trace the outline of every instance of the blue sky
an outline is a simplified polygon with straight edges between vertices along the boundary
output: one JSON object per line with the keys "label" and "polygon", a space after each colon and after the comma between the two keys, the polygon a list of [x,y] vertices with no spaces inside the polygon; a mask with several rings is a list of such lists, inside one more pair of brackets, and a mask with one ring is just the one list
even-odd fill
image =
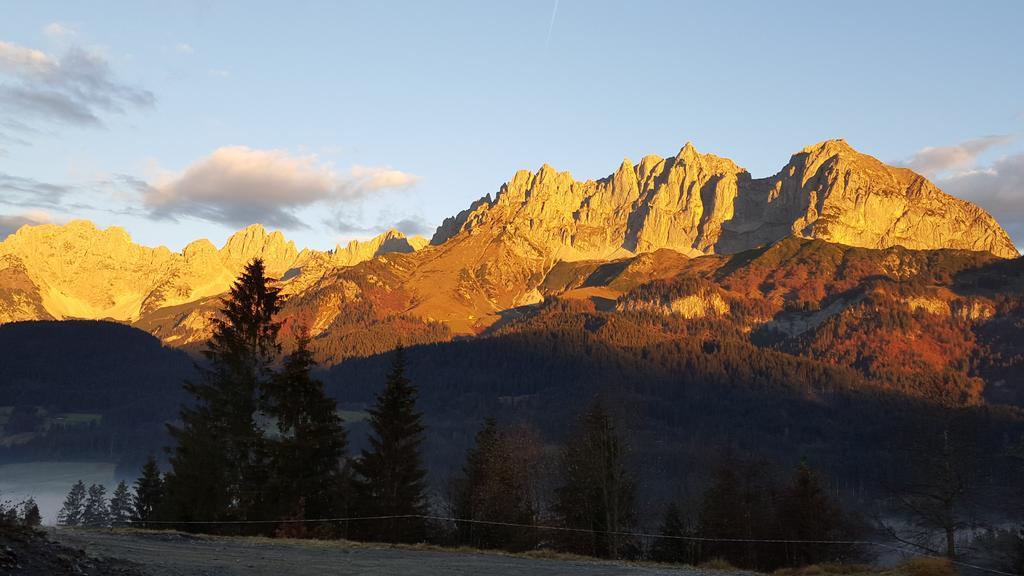
{"label": "blue sky", "polygon": [[485,193],[493,193],[519,168],[537,169],[544,161],[579,178],[600,178],[615,170],[622,158],[674,154],[688,140],[700,150],[732,158],[757,176],[774,174],[800,147],[841,136],[857,148],[891,163],[906,163],[933,177],[943,188],[987,207],[1024,245],[1024,144],[1023,3],[871,2],[618,2],[536,0],[511,2],[9,2],[0,21],[0,237],[21,223],[87,217],[102,226],[121,225],[140,243],[180,248],[189,240],[206,236],[218,244],[243,223],[257,220],[283,230],[301,246],[325,248],[393,226],[423,234]]}

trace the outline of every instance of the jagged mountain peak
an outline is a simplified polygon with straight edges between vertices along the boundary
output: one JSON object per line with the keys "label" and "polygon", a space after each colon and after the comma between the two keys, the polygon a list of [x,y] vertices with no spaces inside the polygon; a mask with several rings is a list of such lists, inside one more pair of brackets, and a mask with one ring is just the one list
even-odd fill
{"label": "jagged mountain peak", "polygon": [[502,186],[493,202],[483,197],[457,216],[442,223],[431,242],[438,245],[463,233],[481,234],[491,227],[494,235],[515,236],[557,259],[609,258],[668,248],[689,255],[738,252],[790,236],[813,238],[869,248],[885,248],[897,245],[918,249],[953,248],[991,252],[1002,257],[1017,257],[1016,248],[996,221],[978,207],[943,193],[925,178],[904,168],[892,167],[858,151],[843,139],[829,139],[801,149],[777,175],[756,180],[730,159],[699,151],[688,141],[674,157],[645,156],[638,165],[625,159],[614,173],[600,180],[579,181],[545,163],[537,172],[521,170]]}
{"label": "jagged mountain peak", "polygon": [[391,228],[377,236],[366,240],[352,240],[344,247],[337,245],[330,258],[334,264],[340,266],[351,266],[383,254],[392,253],[406,253],[413,252],[422,248],[429,243],[426,239],[418,236],[408,237],[403,233],[395,228]]}
{"label": "jagged mountain peak", "polygon": [[293,241],[287,240],[280,231],[267,232],[261,224],[252,224],[230,236],[221,250],[221,254],[236,262],[246,262],[258,257],[263,259],[268,271],[272,274],[277,275],[282,274],[296,264],[299,254]]}
{"label": "jagged mountain peak", "polygon": [[163,246],[153,248],[135,244],[125,229],[114,226],[102,230],[89,220],[74,220],[62,225],[48,224],[23,227],[0,243],[0,292],[10,292],[0,298],[0,322],[37,318],[81,318],[132,321],[154,310],[196,301],[225,292],[246,263],[257,257],[264,259],[269,276],[280,278],[315,258],[329,266],[345,266],[388,252],[410,252],[423,246],[428,242],[420,237],[409,238],[395,229],[381,235],[367,256],[343,261],[333,261],[325,254],[307,250],[301,251],[279,231],[268,232],[261,224],[250,225],[231,235],[220,250],[207,239],[194,240],[178,254]]}
{"label": "jagged mountain peak", "polygon": [[800,152],[806,154],[831,156],[839,154],[848,154],[863,155],[855,149],[843,138],[835,138],[826,140],[804,147]]}
{"label": "jagged mountain peak", "polygon": [[[146,324],[158,333],[162,324],[201,337],[201,333],[187,326],[207,326],[206,320],[192,316],[200,302],[225,291],[248,259],[262,257],[271,275],[282,280],[296,310],[307,304],[315,309],[313,328],[326,331],[346,302],[389,303],[385,314],[406,314],[443,322],[456,333],[471,333],[491,323],[499,312],[540,301],[543,280],[558,262],[618,260],[666,250],[692,257],[713,254],[730,254],[788,239],[809,239],[877,250],[898,246],[920,250],[947,248],[991,253],[1008,259],[1018,254],[1011,241],[991,216],[973,204],[951,197],[909,169],[889,166],[839,140],[828,140],[800,150],[776,175],[756,179],[730,159],[700,152],[689,142],[674,157],[645,156],[636,164],[627,158],[606,178],[582,181],[545,163],[534,172],[520,170],[493,195],[485,195],[439,227],[425,251],[426,240],[391,229],[371,239],[353,241],[330,252],[300,251],[282,233],[254,224],[234,233],[219,250],[208,239],[191,242],[181,253],[134,244],[122,228],[99,230],[89,221],[24,228],[0,244],[0,288],[16,296],[0,301],[0,321],[38,317],[111,318],[132,321],[170,309],[159,323]],[[188,314],[179,314],[179,305],[190,305]],[[405,253],[409,256],[376,258],[391,253]]]}

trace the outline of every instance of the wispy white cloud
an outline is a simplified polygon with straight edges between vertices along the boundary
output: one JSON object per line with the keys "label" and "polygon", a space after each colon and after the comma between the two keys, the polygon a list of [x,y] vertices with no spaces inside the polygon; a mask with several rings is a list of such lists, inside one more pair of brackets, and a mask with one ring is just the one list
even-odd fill
{"label": "wispy white cloud", "polygon": [[352,185],[365,189],[373,190],[389,188],[393,189],[409,187],[417,182],[418,178],[410,174],[387,167],[373,167],[354,165],[349,172],[352,178]]}
{"label": "wispy white cloud", "polygon": [[370,238],[390,229],[395,229],[408,236],[430,236],[435,229],[425,219],[417,215],[395,218],[387,214],[379,214],[375,223],[368,224],[360,214],[352,214],[351,211],[336,210],[330,219],[325,220],[324,224],[338,234],[337,238],[341,238],[346,240]]}
{"label": "wispy white cloud", "polygon": [[147,90],[124,83],[117,79],[106,57],[101,51],[81,46],[74,40],[73,30],[60,23],[53,23],[45,28],[47,35],[59,37],[69,43],[60,55],[0,40],[0,119],[7,122],[65,124],[102,126],[105,115],[126,113],[130,109],[151,107],[155,102],[155,96]]}
{"label": "wispy white cloud", "polygon": [[54,207],[59,205],[68,193],[73,192],[73,187],[59,184],[50,183],[0,172],[0,204],[16,206],[35,206],[44,205]]}
{"label": "wispy white cloud", "polygon": [[545,40],[544,48],[546,52],[549,46],[557,15],[559,4],[559,0],[555,0],[554,3]]}
{"label": "wispy white cloud", "polygon": [[12,215],[4,215],[0,214],[0,241],[17,231],[21,226],[44,224],[53,222],[53,217],[47,212],[43,210],[31,210],[23,213]]}
{"label": "wispy white cloud", "polygon": [[190,44],[186,43],[178,43],[175,47],[175,51],[181,54],[185,54],[190,55],[194,53],[194,48]]}
{"label": "wispy white cloud", "polygon": [[189,216],[231,225],[244,225],[256,222],[283,228],[303,228],[307,226],[294,213],[298,209],[318,203],[333,203],[358,200],[380,190],[406,188],[416,183],[416,177],[391,168],[357,166],[346,172],[340,172],[314,155],[297,156],[283,150],[260,150],[242,146],[221,147],[178,173],[158,172],[143,192],[144,203],[153,218],[171,218]]}
{"label": "wispy white cloud", "polygon": [[67,41],[76,39],[78,35],[77,29],[69,24],[61,22],[52,22],[43,27],[43,33],[52,40],[59,41]]}
{"label": "wispy white cloud", "polygon": [[975,167],[979,156],[991,148],[1011,142],[1015,138],[1011,135],[991,135],[968,140],[955,145],[931,147],[927,147],[920,150],[902,164],[924,175],[933,178],[944,173],[968,171]]}

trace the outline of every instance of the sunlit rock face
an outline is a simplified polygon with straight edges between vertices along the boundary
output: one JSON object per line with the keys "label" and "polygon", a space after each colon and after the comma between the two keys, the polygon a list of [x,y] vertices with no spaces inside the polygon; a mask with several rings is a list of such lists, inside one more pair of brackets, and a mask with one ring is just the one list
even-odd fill
{"label": "sunlit rock face", "polygon": [[[614,300],[617,291],[601,279],[608,275],[630,286],[669,276],[687,260],[707,255],[731,254],[787,240],[805,239],[878,250],[900,247],[921,250],[952,249],[982,252],[1005,258],[1018,256],[1011,240],[991,216],[973,204],[951,197],[909,169],[889,166],[856,151],[840,139],[803,148],[774,176],[756,179],[731,160],[700,152],[688,143],[673,157],[645,156],[637,164],[627,159],[606,179],[580,181],[545,164],[537,172],[519,171],[493,195],[486,195],[440,225],[430,241],[393,231],[324,252],[298,249],[281,234],[254,224],[232,235],[220,249],[207,240],[193,241],[180,252],[135,245],[122,228],[100,230],[87,221],[25,227],[0,243],[0,322],[49,318],[108,318],[134,323],[173,345],[199,344],[209,333],[221,296],[251,258],[261,257],[287,300],[281,317],[286,326],[300,326],[339,354],[368,353],[367,337],[382,346],[396,327],[424,342],[454,334],[479,334],[513,312],[566,292],[552,287],[573,284],[574,295]],[[665,312],[694,319],[726,315],[729,307],[709,293],[664,303]],[[916,264],[901,261],[901,250],[893,250],[879,265],[903,276],[914,276]],[[580,263],[596,277],[562,277],[558,267]],[[969,318],[985,314],[981,309],[949,309]],[[603,262],[611,268],[596,272]]]}
{"label": "sunlit rock face", "polygon": [[133,321],[153,311],[199,301],[226,292],[247,262],[254,258],[263,258],[269,276],[282,279],[312,260],[325,267],[345,266],[392,251],[408,251],[427,242],[423,239],[403,240],[400,246],[394,231],[363,243],[372,249],[359,250],[343,259],[332,258],[329,254],[306,250],[300,251],[278,231],[268,233],[261,225],[252,225],[232,235],[219,250],[207,239],[195,240],[177,254],[164,247],[150,248],[133,243],[126,231],[116,226],[101,230],[89,221],[77,220],[64,225],[25,226],[0,243],[0,322],[21,320],[79,318]]}
{"label": "sunlit rock face", "polygon": [[936,249],[947,248],[989,252],[1005,259],[1019,255],[1008,235],[990,215],[975,205],[944,193],[925,178],[908,169],[889,166],[872,157],[855,151],[844,140],[832,140],[808,147],[793,156],[788,164],[774,177],[749,181],[741,189],[732,218],[724,224],[722,235],[715,245],[716,252],[735,252],[790,236],[822,240],[859,247],[880,249],[898,246],[914,249]]}
{"label": "sunlit rock face", "polygon": [[351,266],[383,254],[392,253],[403,253],[414,252],[429,244],[425,238],[418,236],[408,237],[396,229],[391,229],[379,235],[366,241],[352,240],[344,247],[338,245],[332,253],[330,261],[341,266]]}
{"label": "sunlit rock face", "polygon": [[1001,257],[1017,257],[1017,252],[1009,237],[993,218],[977,206],[945,194],[922,176],[908,169],[889,166],[850,147],[844,140],[831,140],[803,149],[775,176],[755,180],[731,160],[700,153],[689,143],[674,157],[647,156],[637,165],[625,160],[614,174],[602,180],[581,182],[544,164],[537,172],[519,171],[502,187],[493,201],[488,195],[440,227],[433,241],[436,245],[461,233],[512,233],[528,240],[563,260],[608,258],[669,248],[689,255],[738,252],[793,236],[877,249],[899,246],[915,249],[951,248],[990,252]]}

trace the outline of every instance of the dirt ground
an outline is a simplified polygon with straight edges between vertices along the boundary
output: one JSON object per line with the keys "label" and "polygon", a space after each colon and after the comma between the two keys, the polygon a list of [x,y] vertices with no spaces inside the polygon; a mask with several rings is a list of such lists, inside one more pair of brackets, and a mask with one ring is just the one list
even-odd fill
{"label": "dirt ground", "polygon": [[66,546],[51,540],[42,531],[23,527],[0,526],[0,576],[143,576],[144,572],[136,565],[122,560],[90,556],[78,548]]}
{"label": "dirt ground", "polygon": [[485,575],[504,576],[522,575],[527,576],[736,576],[744,572],[707,571],[693,568],[674,568],[574,559],[545,559],[520,556],[366,545],[345,542],[289,541],[247,538],[209,537],[170,532],[139,532],[54,529],[50,531],[51,538],[69,547],[84,549],[91,557],[102,557],[135,563],[153,576],[233,576],[326,575],[339,576],[358,575],[371,576],[394,575],[453,576]]}

